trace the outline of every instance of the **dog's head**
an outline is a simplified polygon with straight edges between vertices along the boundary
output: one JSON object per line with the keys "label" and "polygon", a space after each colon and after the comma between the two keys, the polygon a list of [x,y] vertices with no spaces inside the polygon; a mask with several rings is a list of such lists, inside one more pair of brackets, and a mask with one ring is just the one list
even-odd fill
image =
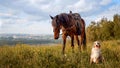
{"label": "dog's head", "polygon": [[93,45],[94,48],[100,48],[101,46],[99,41],[95,41]]}

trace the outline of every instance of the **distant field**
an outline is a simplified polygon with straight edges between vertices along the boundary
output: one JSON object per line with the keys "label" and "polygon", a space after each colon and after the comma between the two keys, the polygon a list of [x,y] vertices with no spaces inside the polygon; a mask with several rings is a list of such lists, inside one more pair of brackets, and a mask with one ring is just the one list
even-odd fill
{"label": "distant field", "polygon": [[71,46],[70,48],[70,43],[67,43],[66,52],[65,50],[66,55],[65,57],[61,54],[62,44],[57,44],[53,46],[50,45],[46,46],[43,45],[39,46],[34,45],[32,46],[25,44],[16,44],[16,46],[8,46],[6,45],[0,46],[0,68],[120,68],[120,41],[116,41],[114,40],[112,41],[105,41],[101,42],[102,46],[102,53],[105,58],[105,63],[96,64],[92,64],[92,65],[89,63],[90,55],[92,44],[93,43],[87,43],[87,50],[81,53],[78,52],[78,49],[76,43],[75,46],[75,53],[72,53]]}
{"label": "distant field", "polygon": [[61,36],[58,40],[54,40],[53,35],[39,35],[25,34],[0,34],[0,46],[3,45],[15,45],[19,43],[23,44],[36,45],[47,44],[51,44],[60,43],[62,40]]}

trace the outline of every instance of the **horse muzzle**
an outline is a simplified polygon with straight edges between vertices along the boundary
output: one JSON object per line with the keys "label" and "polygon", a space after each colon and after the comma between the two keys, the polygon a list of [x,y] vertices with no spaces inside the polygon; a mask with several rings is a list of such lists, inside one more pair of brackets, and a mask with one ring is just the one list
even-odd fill
{"label": "horse muzzle", "polygon": [[58,39],[59,38],[59,34],[55,35],[57,34],[54,34],[54,39]]}
{"label": "horse muzzle", "polygon": [[60,37],[54,37],[54,39],[58,39]]}

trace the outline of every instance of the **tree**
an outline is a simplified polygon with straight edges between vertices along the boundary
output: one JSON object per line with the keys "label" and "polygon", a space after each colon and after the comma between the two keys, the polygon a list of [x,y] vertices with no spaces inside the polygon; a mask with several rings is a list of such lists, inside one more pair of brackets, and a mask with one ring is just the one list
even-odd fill
{"label": "tree", "polygon": [[106,20],[108,19],[107,18],[103,18],[98,22],[92,21],[88,27],[87,28],[87,32],[86,30],[88,39],[86,40],[90,41],[101,40],[101,41],[115,39],[120,39],[120,15],[116,14],[115,16],[114,14],[113,21]]}

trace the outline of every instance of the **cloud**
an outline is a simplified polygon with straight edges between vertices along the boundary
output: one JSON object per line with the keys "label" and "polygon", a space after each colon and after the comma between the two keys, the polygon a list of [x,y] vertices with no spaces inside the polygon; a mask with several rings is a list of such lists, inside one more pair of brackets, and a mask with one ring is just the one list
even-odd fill
{"label": "cloud", "polygon": [[2,23],[1,19],[0,22],[0,28],[1,30]]}
{"label": "cloud", "polygon": [[44,12],[38,8],[39,7],[35,5],[30,3],[29,0],[19,0],[13,1],[15,0],[9,1],[10,0],[5,0],[0,2],[1,5],[6,7],[12,10],[20,12],[17,14],[22,13],[29,14],[30,15],[43,16],[42,18],[45,19],[44,17],[46,16]]}
{"label": "cloud", "polygon": [[100,4],[103,5],[107,5],[111,3],[113,1],[111,0],[101,0]]}
{"label": "cloud", "polygon": [[[29,34],[52,34],[53,33],[52,30],[51,23],[45,23],[47,22],[51,22],[48,20],[44,21],[40,21],[41,23],[33,21],[35,22],[33,23],[34,22],[30,23],[22,24],[18,23],[20,24],[16,24],[12,25],[14,24],[9,24],[7,23],[2,25],[2,28],[1,33],[16,33]],[[6,32],[6,30],[7,30],[7,31]]]}
{"label": "cloud", "polygon": [[110,19],[112,19],[112,16],[117,13],[120,13],[119,9],[120,5],[120,4],[119,0],[86,0],[53,0],[47,1],[49,0],[0,0],[0,32],[5,33],[27,33],[42,34],[40,33],[47,34],[48,33],[52,34],[52,27],[50,21],[51,23],[51,18],[50,20],[49,15],[55,16],[56,15],[64,12],[68,13],[70,9],[71,10],[74,12],[78,12],[85,20],[87,25],[89,25],[90,22],[96,20],[98,20],[105,16],[106,17]]}
{"label": "cloud", "polygon": [[114,5],[109,8],[107,8],[109,9],[103,12],[97,16],[96,17],[95,21],[97,21],[102,20],[100,19],[104,17],[107,18],[109,20],[113,20],[113,16],[116,14],[120,14],[120,7],[119,9],[120,5],[120,4],[116,4],[118,5]]}

